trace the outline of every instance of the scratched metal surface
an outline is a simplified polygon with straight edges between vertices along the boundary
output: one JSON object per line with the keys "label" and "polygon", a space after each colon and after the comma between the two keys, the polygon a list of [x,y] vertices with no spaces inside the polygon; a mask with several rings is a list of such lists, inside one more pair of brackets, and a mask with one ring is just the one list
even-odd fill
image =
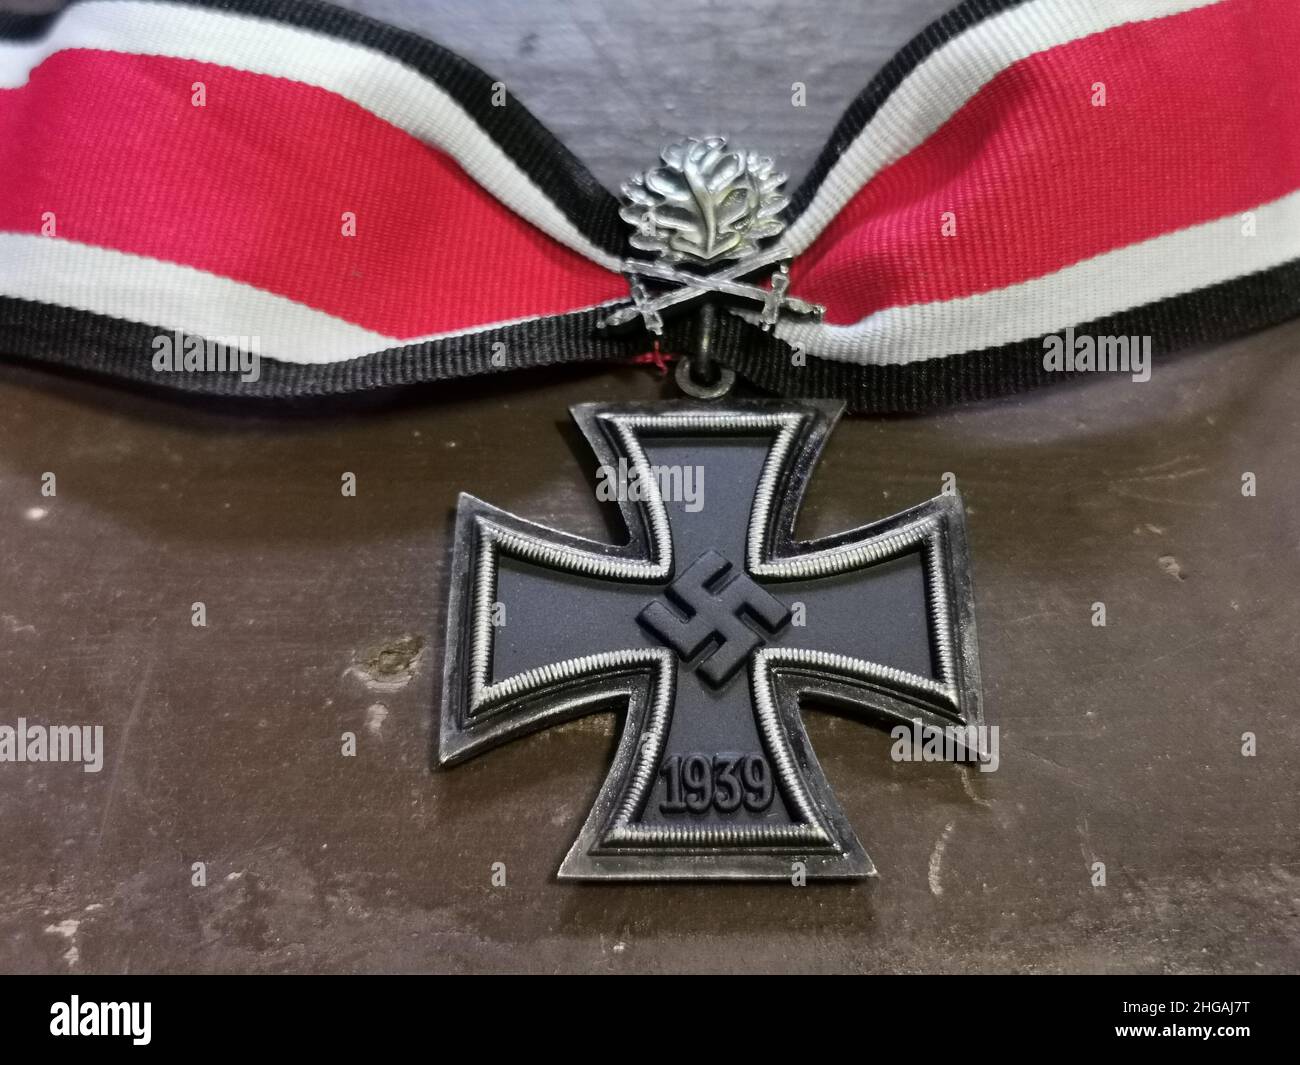
{"label": "scratched metal surface", "polygon": [[[430,772],[451,508],[461,488],[529,517],[593,536],[610,534],[564,409],[579,400],[648,399],[671,391],[644,370],[583,371],[430,389],[332,412],[274,418],[167,400],[0,362],[0,722],[103,723],[107,739],[104,771],[0,763],[0,969],[29,972],[462,970],[1277,971],[1300,965],[1300,838],[1295,809],[1300,511],[1294,490],[1300,323],[1160,364],[1149,384],[1096,381],[923,418],[850,420],[836,431],[805,508],[803,532],[824,535],[931,496],[952,470],[968,501],[987,707],[1003,730],[996,774],[891,762],[888,736],[821,712],[808,714],[809,733],[839,801],[884,875],[856,886],[560,886],[553,879],[611,760],[615,721],[599,716],[510,745],[451,772]],[[667,133],[717,128],[780,153],[800,176],[846,101],[888,54],[942,8],[938,0],[840,0],[804,5],[666,0],[650,5],[367,2],[355,6],[445,40],[499,75],[610,184],[644,163]],[[808,109],[788,106],[793,80],[809,84]],[[358,474],[358,498],[340,497],[341,472]],[[192,601],[207,602],[208,628],[190,627]],[[58,473],[57,498],[38,495],[42,472]],[[357,733],[357,757],[339,756],[344,731]],[[1241,496],[1242,472],[1257,474],[1258,496]],[[1107,627],[1089,624],[1095,601],[1107,604]],[[1258,756],[1240,755],[1245,731],[1258,736]],[[491,886],[492,863],[506,863],[506,887]],[[206,862],[207,887],[190,884],[195,861]],[[1107,886],[1089,883],[1095,861],[1106,862]]]}

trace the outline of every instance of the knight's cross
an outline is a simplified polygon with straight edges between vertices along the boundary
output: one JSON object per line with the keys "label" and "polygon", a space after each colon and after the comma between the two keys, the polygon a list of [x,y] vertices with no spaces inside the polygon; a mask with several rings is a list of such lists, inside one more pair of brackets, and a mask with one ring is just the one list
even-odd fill
{"label": "knight's cross", "polygon": [[963,512],[957,495],[942,496],[865,527],[808,543],[794,540],[795,521],[806,482],[839,411],[838,404],[754,402],[713,406],[685,403],[577,406],[572,413],[599,459],[604,496],[617,499],[631,536],[625,545],[605,545],[522,519],[465,495],[458,511],[444,683],[440,762],[454,763],[528,732],[602,710],[625,714],[615,758],[587,821],[560,869],[561,878],[790,878],[801,869],[809,877],[862,877],[875,869],[835,801],[805,732],[800,711],[810,700],[874,723],[948,731],[982,724]]}

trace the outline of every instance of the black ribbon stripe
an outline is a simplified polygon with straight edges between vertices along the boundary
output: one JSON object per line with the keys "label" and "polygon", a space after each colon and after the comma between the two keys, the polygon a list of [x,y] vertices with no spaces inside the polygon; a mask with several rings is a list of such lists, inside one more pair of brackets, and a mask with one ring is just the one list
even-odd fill
{"label": "black ribbon stripe", "polygon": [[[0,297],[0,323],[12,355],[152,385],[167,383],[191,393],[255,399],[337,395],[535,367],[626,359],[646,351],[641,335],[606,336],[596,328],[608,309],[579,312],[398,348],[334,364],[297,365],[262,357],[258,381],[242,382],[237,373],[156,373],[150,363],[151,341],[166,329],[19,299]],[[761,389],[791,397],[842,398],[851,411],[866,413],[916,413],[943,406],[1025,391],[1075,375],[1045,370],[1043,337],[941,359],[898,365],[868,366],[817,359],[796,362],[796,353],[781,340],[733,314],[718,316],[712,346],[715,357]],[[1079,334],[1152,336],[1154,356],[1226,339],[1300,316],[1300,260],[1076,326]],[[696,323],[689,318],[670,322],[660,343],[664,351],[690,351],[696,342]]]}

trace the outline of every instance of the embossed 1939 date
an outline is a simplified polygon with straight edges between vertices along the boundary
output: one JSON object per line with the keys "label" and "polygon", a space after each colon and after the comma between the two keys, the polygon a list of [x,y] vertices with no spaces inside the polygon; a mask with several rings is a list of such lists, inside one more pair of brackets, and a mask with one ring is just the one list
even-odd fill
{"label": "embossed 1939 date", "polygon": [[774,795],[773,777],[767,760],[760,754],[692,754],[673,755],[666,759],[659,770],[666,783],[666,796],[660,804],[662,813],[703,813],[711,809],[723,813],[733,813],[743,807],[754,812],[763,811],[771,805]]}

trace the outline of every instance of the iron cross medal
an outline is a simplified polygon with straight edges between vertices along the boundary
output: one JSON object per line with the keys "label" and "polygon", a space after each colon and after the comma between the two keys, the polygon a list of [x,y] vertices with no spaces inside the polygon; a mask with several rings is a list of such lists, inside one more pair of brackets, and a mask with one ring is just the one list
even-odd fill
{"label": "iron cross medal", "polygon": [[[587,820],[559,870],[560,879],[790,879],[797,864],[807,878],[860,878],[876,871],[832,794],[803,726],[802,713],[815,704],[866,722],[984,735],[964,516],[958,495],[940,496],[876,523],[816,541],[796,541],[795,522],[809,477],[841,408],[825,401],[729,400],[579,405],[571,412],[598,459],[603,498],[617,500],[627,531],[626,542],[607,545],[537,524],[464,494],[458,505],[447,628],[439,759],[448,766],[525,734],[595,712],[618,712],[624,719],[612,765]],[[700,248],[724,239],[705,222],[691,238]],[[735,175],[746,175],[750,155],[731,153]],[[681,282],[685,303],[704,289],[701,283]],[[691,148],[663,154],[689,164]],[[720,138],[709,138],[706,151],[723,150]]]}

